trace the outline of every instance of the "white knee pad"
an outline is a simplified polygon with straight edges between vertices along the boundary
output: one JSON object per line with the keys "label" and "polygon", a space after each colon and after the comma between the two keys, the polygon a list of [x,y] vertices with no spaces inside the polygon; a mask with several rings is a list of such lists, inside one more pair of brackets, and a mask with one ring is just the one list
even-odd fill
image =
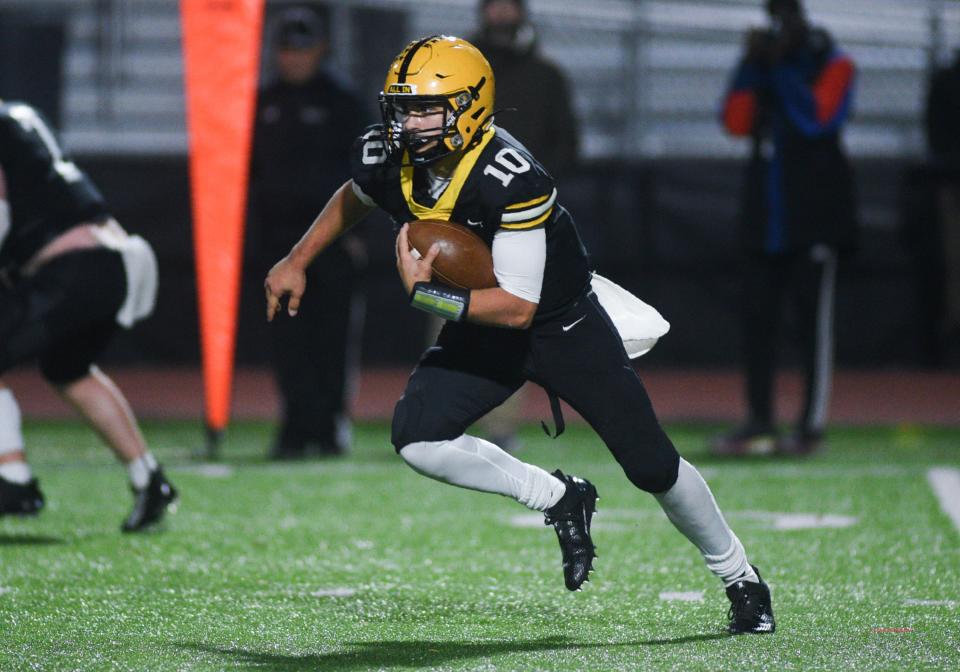
{"label": "white knee pad", "polygon": [[431,441],[429,442],[419,442],[408,444],[399,451],[401,458],[413,469],[423,475],[440,480],[446,480],[441,477],[442,459],[441,452],[450,441]]}
{"label": "white knee pad", "polygon": [[21,413],[17,402],[11,390],[4,388],[0,390],[0,455],[22,451],[24,447],[22,428]]}

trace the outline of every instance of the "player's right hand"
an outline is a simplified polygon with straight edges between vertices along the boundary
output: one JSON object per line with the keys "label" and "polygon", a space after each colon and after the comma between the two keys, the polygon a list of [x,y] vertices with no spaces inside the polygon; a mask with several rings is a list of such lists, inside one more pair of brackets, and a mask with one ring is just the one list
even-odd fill
{"label": "player's right hand", "polygon": [[279,311],[283,297],[288,296],[287,308],[288,314],[292,317],[296,316],[299,308],[300,302],[306,288],[306,279],[304,270],[290,259],[290,257],[285,257],[271,268],[264,282],[267,304],[267,320],[271,322]]}
{"label": "player's right hand", "polygon": [[409,223],[405,223],[401,228],[396,239],[396,248],[397,266],[405,292],[409,295],[416,283],[421,281],[428,282],[432,279],[432,266],[440,252],[440,247],[438,243],[434,242],[424,257],[415,257],[411,251],[409,240]]}

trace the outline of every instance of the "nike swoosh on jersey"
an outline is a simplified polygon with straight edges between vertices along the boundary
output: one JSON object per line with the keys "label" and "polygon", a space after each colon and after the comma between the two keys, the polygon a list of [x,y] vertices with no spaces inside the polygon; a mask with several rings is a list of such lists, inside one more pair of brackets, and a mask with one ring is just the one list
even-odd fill
{"label": "nike swoosh on jersey", "polygon": [[574,322],[569,325],[563,326],[562,329],[565,333],[566,332],[570,330],[586,318],[586,314]]}
{"label": "nike swoosh on jersey", "polygon": [[482,221],[473,221],[467,218],[466,222],[468,226],[475,227],[481,226],[483,222]]}

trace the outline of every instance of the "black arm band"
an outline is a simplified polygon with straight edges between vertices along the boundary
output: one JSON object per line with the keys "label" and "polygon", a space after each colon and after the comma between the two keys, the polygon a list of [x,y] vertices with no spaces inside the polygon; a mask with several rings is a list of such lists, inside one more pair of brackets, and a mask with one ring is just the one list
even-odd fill
{"label": "black arm band", "polygon": [[461,321],[466,318],[470,299],[470,290],[454,288],[436,283],[422,281],[415,283],[410,296],[410,305],[421,310],[437,315],[449,321]]}

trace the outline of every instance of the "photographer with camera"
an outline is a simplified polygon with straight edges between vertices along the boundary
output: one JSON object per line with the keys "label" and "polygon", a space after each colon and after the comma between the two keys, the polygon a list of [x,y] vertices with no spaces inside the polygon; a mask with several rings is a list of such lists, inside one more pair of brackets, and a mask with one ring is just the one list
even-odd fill
{"label": "photographer with camera", "polygon": [[[766,0],[770,27],[748,31],[744,51],[721,106],[722,123],[729,134],[752,138],[752,154],[747,166],[741,203],[744,291],[742,322],[748,417],[744,425],[714,440],[711,446],[715,454],[734,455],[765,453],[808,454],[820,448],[826,423],[832,376],[833,346],[833,310],[838,255],[854,248],[857,232],[853,176],[841,142],[841,131],[850,114],[855,71],[851,58],[838,49],[827,31],[809,24],[800,0]],[[782,439],[777,437],[773,401],[781,305],[788,297],[794,307],[806,383],[804,407],[793,431]]]}

